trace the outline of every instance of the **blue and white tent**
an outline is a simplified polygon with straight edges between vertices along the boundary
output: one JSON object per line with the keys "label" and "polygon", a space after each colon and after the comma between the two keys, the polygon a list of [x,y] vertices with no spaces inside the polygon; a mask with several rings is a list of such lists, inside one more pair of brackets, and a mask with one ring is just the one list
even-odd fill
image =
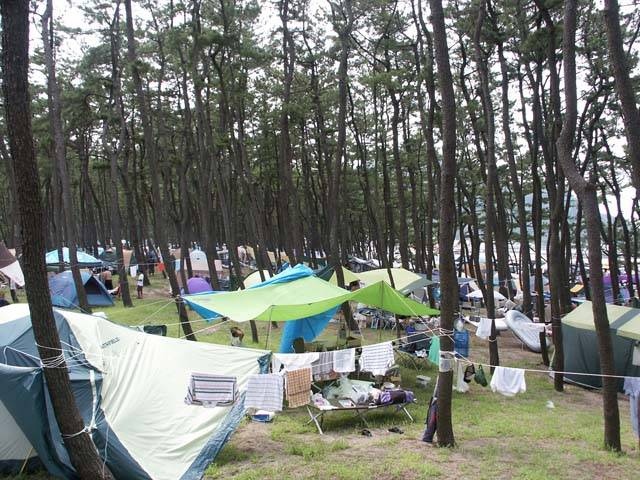
{"label": "blue and white tent", "polygon": [[[199,479],[235,429],[245,413],[243,392],[249,375],[261,372],[268,362],[268,352],[186,341],[148,334],[114,324],[101,318],[72,312],[55,310],[56,325],[61,339],[78,408],[101,456],[117,478],[136,479]],[[78,478],[64,445],[54,417],[35,343],[28,305],[14,304],[0,309],[0,399],[0,472],[17,472],[26,460],[28,465],[41,464],[55,477]],[[233,406],[206,408],[183,403],[190,377],[196,371],[237,377],[239,396]]]}
{"label": "blue and white tent", "polygon": [[[53,306],[64,308],[76,308],[79,303],[77,291],[73,279],[71,270],[49,277],[49,287]],[[87,272],[81,272],[81,275],[88,301],[89,306],[94,307],[112,306],[114,303],[113,299],[104,285],[97,279]]]}

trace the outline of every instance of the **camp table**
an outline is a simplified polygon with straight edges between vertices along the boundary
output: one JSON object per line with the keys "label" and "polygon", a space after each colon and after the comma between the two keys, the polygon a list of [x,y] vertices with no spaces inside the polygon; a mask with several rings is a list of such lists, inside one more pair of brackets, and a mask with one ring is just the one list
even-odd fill
{"label": "camp table", "polygon": [[[364,425],[368,428],[369,426],[366,421],[365,416],[372,411],[382,408],[395,407],[395,412],[403,411],[412,422],[415,420],[413,418],[406,408],[407,404],[407,403],[388,404],[382,405],[370,404],[346,406],[337,405],[333,404],[325,406],[317,406],[314,404],[310,404],[306,406],[310,419],[306,424],[312,423],[313,422],[322,436],[323,432],[322,427],[325,414],[332,412],[340,412],[349,411],[358,416]],[[312,407],[315,411],[315,414],[312,410]]]}

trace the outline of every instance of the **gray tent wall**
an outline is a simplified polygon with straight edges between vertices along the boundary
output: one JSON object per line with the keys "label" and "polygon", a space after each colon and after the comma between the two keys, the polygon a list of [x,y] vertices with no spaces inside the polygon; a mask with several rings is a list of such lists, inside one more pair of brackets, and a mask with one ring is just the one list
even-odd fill
{"label": "gray tent wall", "polygon": [[[565,372],[578,372],[590,374],[601,374],[596,331],[585,329],[563,324],[562,328],[563,334],[563,346],[565,354]],[[623,337],[617,334],[613,327],[611,331],[616,374],[623,376],[640,376],[640,366],[633,365],[633,351],[636,344],[635,340]],[[574,383],[591,388],[602,388],[601,376],[575,375],[565,374],[565,380]],[[624,379],[618,379],[618,389],[621,393]]]}

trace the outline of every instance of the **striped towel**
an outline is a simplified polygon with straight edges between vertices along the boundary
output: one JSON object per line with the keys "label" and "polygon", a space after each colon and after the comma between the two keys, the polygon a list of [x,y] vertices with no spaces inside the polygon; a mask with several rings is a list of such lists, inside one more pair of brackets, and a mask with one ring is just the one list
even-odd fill
{"label": "striped towel", "polygon": [[235,403],[237,382],[236,377],[212,374],[200,373],[192,373],[191,376],[185,403],[189,405],[201,405],[206,407],[225,406]]}
{"label": "striped towel", "polygon": [[245,408],[254,408],[271,412],[281,411],[283,402],[283,377],[277,374],[257,374],[249,376],[245,397]]}
{"label": "striped towel", "polygon": [[378,344],[370,345],[362,347],[362,351],[359,362],[361,371],[366,372],[370,372],[374,375],[384,375],[389,367],[395,362],[393,348],[391,341]]}
{"label": "striped towel", "polygon": [[315,361],[312,365],[312,371],[314,378],[320,378],[326,375],[329,375],[333,370],[334,354],[333,350],[329,352],[320,352],[319,359]]}
{"label": "striped towel", "polygon": [[302,369],[286,372],[285,377],[286,393],[289,407],[294,408],[308,404],[310,400],[311,380],[311,368],[302,368]]}

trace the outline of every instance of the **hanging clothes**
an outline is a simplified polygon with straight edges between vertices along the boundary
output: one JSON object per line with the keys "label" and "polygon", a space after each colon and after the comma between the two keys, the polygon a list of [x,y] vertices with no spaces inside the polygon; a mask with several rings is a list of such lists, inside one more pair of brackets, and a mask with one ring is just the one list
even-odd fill
{"label": "hanging clothes", "polygon": [[312,365],[312,373],[315,378],[319,378],[328,375],[330,375],[333,370],[334,360],[334,351],[328,352],[319,352],[319,358]]}
{"label": "hanging clothes", "polygon": [[337,350],[333,352],[333,370],[338,373],[349,373],[355,371],[355,351],[354,347],[349,349]]}
{"label": "hanging clothes", "polygon": [[510,397],[514,396],[518,393],[522,393],[526,392],[526,383],[523,369],[504,367],[496,367],[491,380],[490,385],[493,392],[497,392]]}
{"label": "hanging clothes", "polygon": [[272,356],[272,372],[277,373],[284,367],[285,372],[310,367],[319,357],[319,352],[311,352],[309,353],[274,353]]}
{"label": "hanging clothes", "polygon": [[640,404],[640,377],[627,377],[625,379],[623,388],[625,394],[629,395],[630,407],[630,417],[633,430],[636,436],[640,438],[640,420],[639,416]]}
{"label": "hanging clothes", "polygon": [[361,355],[359,360],[360,364],[360,370],[364,372],[370,372],[374,375],[385,375],[388,369],[395,361],[392,342],[385,342],[378,344],[363,346]]}
{"label": "hanging clothes", "polygon": [[305,405],[309,403],[311,395],[311,368],[303,368],[297,370],[287,371],[285,375],[285,385],[288,404],[289,408],[293,408]]}
{"label": "hanging clothes", "polygon": [[483,339],[488,339],[491,335],[491,330],[492,320],[489,318],[481,317],[476,331],[476,336]]}
{"label": "hanging clothes", "polygon": [[191,376],[185,403],[189,405],[201,405],[206,407],[225,406],[235,403],[237,382],[236,377],[212,374],[200,373],[192,373]]}
{"label": "hanging clothes", "polygon": [[429,350],[428,358],[430,362],[438,366],[440,362],[440,339],[437,335],[431,338],[431,344]]}
{"label": "hanging clothes", "polygon": [[281,411],[283,402],[283,376],[276,374],[255,374],[248,377],[245,398],[245,408],[255,408],[259,410],[265,410],[271,412]]}

